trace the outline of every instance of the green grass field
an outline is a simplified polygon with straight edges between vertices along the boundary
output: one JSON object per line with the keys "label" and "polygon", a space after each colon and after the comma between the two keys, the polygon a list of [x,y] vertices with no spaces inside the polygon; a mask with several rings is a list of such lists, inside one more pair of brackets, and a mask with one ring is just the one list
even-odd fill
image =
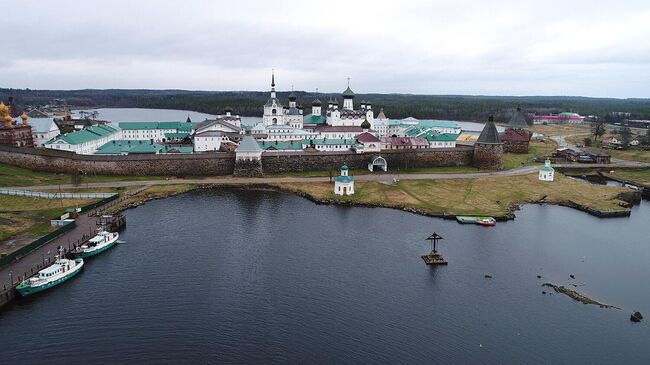
{"label": "green grass field", "polygon": [[[39,172],[26,169],[5,164],[0,164],[0,186],[25,186],[46,185],[69,184],[72,182],[71,175],[67,174],[60,174],[44,172]],[[159,176],[142,176],[102,175],[92,176],[82,176],[80,187],[85,183],[123,181],[139,181],[165,179]]]}

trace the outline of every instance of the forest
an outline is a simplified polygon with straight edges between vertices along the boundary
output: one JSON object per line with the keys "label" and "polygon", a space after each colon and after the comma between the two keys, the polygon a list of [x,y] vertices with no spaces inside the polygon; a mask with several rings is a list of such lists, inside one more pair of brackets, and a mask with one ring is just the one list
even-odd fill
{"label": "forest", "polygon": [[[369,101],[376,112],[382,107],[389,118],[414,117],[420,119],[482,120],[493,114],[497,120],[506,120],[517,106],[530,113],[544,113],[575,112],[585,116],[597,116],[603,120],[612,112],[630,112],[632,119],[650,119],[650,99],[626,99],[561,96],[483,96],[392,94],[357,94],[355,98],[355,106],[362,100]],[[17,104],[24,107],[50,104],[56,99],[64,99],[71,108],[126,107],[179,109],[190,110],[212,114],[221,114],[226,106],[233,107],[234,113],[244,116],[261,116],[263,105],[269,96],[268,92],[252,91],[230,91],[226,92],[175,90],[120,89],[48,90],[14,89],[0,88],[0,100],[6,101],[9,96],[13,96]],[[312,102],[317,96],[325,106],[330,98],[336,98],[342,103],[340,93],[319,93],[295,91],[299,104],[305,107],[305,114],[309,114]],[[281,102],[286,103],[289,92],[277,92]]]}

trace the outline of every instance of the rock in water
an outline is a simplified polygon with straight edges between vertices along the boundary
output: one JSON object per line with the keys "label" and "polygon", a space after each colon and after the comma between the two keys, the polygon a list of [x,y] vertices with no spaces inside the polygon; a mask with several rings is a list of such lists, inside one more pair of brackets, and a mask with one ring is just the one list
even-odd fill
{"label": "rock in water", "polygon": [[492,275],[488,273],[485,273],[484,277],[487,278],[492,278]]}
{"label": "rock in water", "polygon": [[543,278],[542,277],[541,275],[537,275],[538,280],[539,278]]}
{"label": "rock in water", "polygon": [[575,279],[575,277],[572,273],[570,276],[571,279]]}
{"label": "rock in water", "polygon": [[630,320],[634,322],[640,322],[643,318],[643,317],[639,311],[635,312],[631,315]]}

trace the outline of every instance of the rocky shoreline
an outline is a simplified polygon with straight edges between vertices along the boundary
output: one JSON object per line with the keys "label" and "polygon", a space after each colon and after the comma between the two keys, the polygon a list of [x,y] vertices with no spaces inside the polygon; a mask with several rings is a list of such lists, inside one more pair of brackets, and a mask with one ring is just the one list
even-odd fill
{"label": "rocky shoreline", "polygon": [[597,305],[603,308],[608,308],[621,309],[621,308],[614,306],[601,303],[583,295],[573,290],[567,288],[563,286],[559,286],[549,283],[545,283],[541,285],[544,287],[551,287],[555,292],[563,294],[575,300],[584,304],[588,304]]}

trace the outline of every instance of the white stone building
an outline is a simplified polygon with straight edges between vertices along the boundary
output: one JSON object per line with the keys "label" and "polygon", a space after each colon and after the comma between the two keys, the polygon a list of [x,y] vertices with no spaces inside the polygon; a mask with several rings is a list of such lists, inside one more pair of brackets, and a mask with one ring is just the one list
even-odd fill
{"label": "white stone building", "polygon": [[253,161],[257,160],[261,160],[261,156],[263,151],[262,149],[256,141],[251,135],[246,135],[239,144],[235,151],[236,156],[236,160],[249,160]]}
{"label": "white stone building", "polygon": [[60,134],[60,130],[52,118],[30,118],[29,123],[32,127],[32,134],[35,147],[42,147],[47,142],[58,136]]}
{"label": "white stone building", "polygon": [[224,134],[223,132],[219,131],[206,130],[201,132],[195,133],[193,137],[193,148],[194,152],[200,152],[219,151],[221,147],[221,143],[230,140]]}
{"label": "white stone building", "polygon": [[340,176],[335,177],[334,193],[337,195],[345,196],[354,194],[354,178],[351,176],[349,176],[349,171],[348,166],[344,164],[340,169]]}
{"label": "white stone building", "polygon": [[56,138],[45,143],[44,147],[58,150],[69,151],[79,154],[94,154],[97,149],[107,143],[114,140],[120,140],[123,133],[107,125],[96,125],[87,127],[79,131],[64,134]]}

